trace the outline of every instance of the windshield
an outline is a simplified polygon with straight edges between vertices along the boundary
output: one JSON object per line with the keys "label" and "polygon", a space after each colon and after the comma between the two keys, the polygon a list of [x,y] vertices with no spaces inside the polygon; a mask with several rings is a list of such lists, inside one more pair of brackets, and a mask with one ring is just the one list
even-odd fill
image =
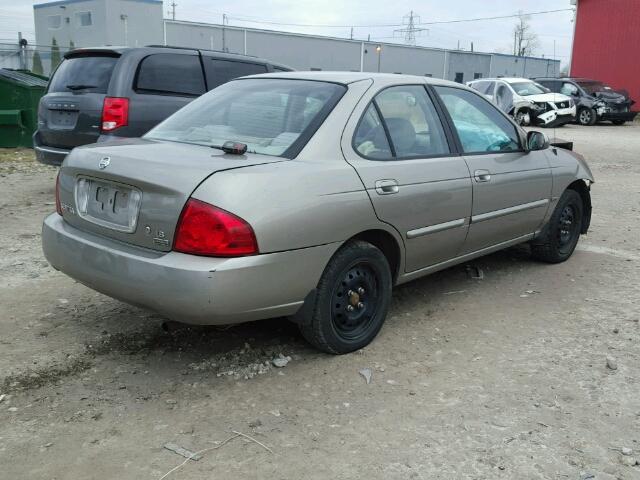
{"label": "windshield", "polygon": [[543,87],[533,82],[517,82],[513,83],[510,83],[510,85],[517,94],[521,96],[526,96],[543,94],[548,92]]}
{"label": "windshield", "polygon": [[83,91],[95,93],[106,93],[112,74],[119,57],[101,55],[95,56],[86,56],[74,57],[64,60],[55,72],[48,89],[48,92],[60,92]]}
{"label": "windshield", "polygon": [[248,152],[277,156],[291,156],[292,152],[300,148],[316,130],[346,90],[344,86],[326,82],[299,80],[267,79],[244,79],[230,82],[219,87],[192,102],[146,134],[145,138],[174,141],[209,146],[219,146],[230,140],[246,144]]}
{"label": "windshield", "polygon": [[611,87],[608,86],[601,82],[597,82],[593,81],[594,82],[577,82],[585,91],[591,95],[595,94],[595,93],[607,90],[611,90]]}

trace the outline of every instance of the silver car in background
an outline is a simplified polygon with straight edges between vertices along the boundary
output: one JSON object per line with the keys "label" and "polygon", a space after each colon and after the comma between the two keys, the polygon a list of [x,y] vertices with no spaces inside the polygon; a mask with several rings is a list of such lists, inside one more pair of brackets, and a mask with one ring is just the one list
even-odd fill
{"label": "silver car in background", "polygon": [[571,256],[581,234],[587,231],[591,215],[590,185],[594,178],[581,155],[551,146],[543,133],[525,131],[473,89],[447,81],[404,75],[337,72],[298,72],[260,75],[231,81],[194,101],[139,139],[127,139],[77,148],[64,160],[57,182],[57,212],[44,219],[43,250],[51,265],[90,287],[118,299],[156,311],[169,318],[193,324],[222,324],[289,315],[298,325],[305,338],[320,350],[336,354],[351,352],[369,344],[381,328],[389,307],[393,286],[519,243],[530,242],[534,257],[547,262],[562,262]]}

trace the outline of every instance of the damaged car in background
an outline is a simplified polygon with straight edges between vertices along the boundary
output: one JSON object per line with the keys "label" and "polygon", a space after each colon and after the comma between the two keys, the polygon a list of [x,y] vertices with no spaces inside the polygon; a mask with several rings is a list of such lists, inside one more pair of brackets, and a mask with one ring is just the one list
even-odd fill
{"label": "damaged car in background", "polygon": [[574,100],[569,96],[559,93],[551,93],[548,89],[533,81],[523,78],[499,78],[495,79],[485,79],[468,82],[467,85],[477,90],[494,103],[503,111],[513,117],[519,125],[527,125],[547,127],[557,127],[574,121],[576,117],[576,109]]}
{"label": "damaged car in background", "polygon": [[631,107],[636,103],[629,98],[628,92],[624,90],[616,90],[602,82],[583,78],[541,78],[535,80],[552,91],[569,96],[576,102],[577,114],[577,121],[582,125],[593,125],[599,121],[610,121],[615,125],[621,125],[634,120],[638,112],[632,112]]}

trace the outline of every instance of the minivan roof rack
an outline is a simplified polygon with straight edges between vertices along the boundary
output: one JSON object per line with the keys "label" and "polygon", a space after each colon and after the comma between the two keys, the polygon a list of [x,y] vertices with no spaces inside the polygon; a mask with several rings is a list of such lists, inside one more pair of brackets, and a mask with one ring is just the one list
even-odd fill
{"label": "minivan roof rack", "polygon": [[201,48],[185,47],[181,46],[167,45],[152,44],[150,45],[146,45],[146,47],[153,48],[167,48],[183,50],[193,50],[200,51],[221,53],[226,55],[235,56],[239,56],[255,58],[259,58],[257,56],[239,53],[235,53],[212,49]]}

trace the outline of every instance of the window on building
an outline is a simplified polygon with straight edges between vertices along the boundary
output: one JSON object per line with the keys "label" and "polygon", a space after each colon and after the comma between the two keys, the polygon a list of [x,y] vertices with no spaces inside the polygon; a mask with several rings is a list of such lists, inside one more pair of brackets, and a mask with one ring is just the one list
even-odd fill
{"label": "window on building", "polygon": [[155,54],[145,57],[140,64],[136,81],[136,91],[143,93],[173,95],[198,96],[205,93],[204,77],[198,56],[179,54]]}
{"label": "window on building", "polygon": [[204,63],[207,80],[208,88],[212,89],[231,80],[239,77],[263,73],[267,73],[267,67],[263,64],[225,60],[221,59],[212,58],[208,60],[206,58]]}
{"label": "window on building", "polygon": [[52,15],[47,17],[47,25],[49,29],[59,29],[61,26],[62,20],[62,16],[60,15]]}
{"label": "window on building", "polygon": [[76,20],[76,24],[79,26],[91,26],[92,24],[92,17],[91,12],[87,11],[88,12],[76,12],[75,14]]}
{"label": "window on building", "polygon": [[459,83],[463,83],[464,79],[464,73],[462,72],[456,72],[455,75],[455,82]]}
{"label": "window on building", "polygon": [[483,78],[483,74],[478,72],[477,72],[475,73],[474,74],[474,79],[478,79]]}

